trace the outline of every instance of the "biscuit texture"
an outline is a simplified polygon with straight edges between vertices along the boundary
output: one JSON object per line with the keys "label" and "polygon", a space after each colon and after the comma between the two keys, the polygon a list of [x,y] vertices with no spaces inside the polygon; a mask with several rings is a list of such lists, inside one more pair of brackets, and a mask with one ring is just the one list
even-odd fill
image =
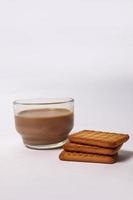
{"label": "biscuit texture", "polygon": [[74,152],[68,152],[63,150],[59,156],[59,159],[65,161],[71,161],[86,162],[100,163],[111,164],[115,163],[117,161],[118,155],[116,154],[112,156],[103,155],[93,154],[80,153]]}
{"label": "biscuit texture", "polygon": [[117,153],[121,147],[122,145],[119,146],[113,149],[109,148],[99,147],[86,145],[73,143],[69,142],[67,142],[63,147],[65,151],[75,152],[86,153],[98,154],[109,155],[113,155]]}
{"label": "biscuit texture", "polygon": [[129,135],[127,134],[116,133],[110,132],[95,131],[91,130],[84,130],[77,133],[75,133],[69,136],[70,143],[71,142],[82,144],[86,144],[89,145],[102,147],[109,148],[115,148],[119,146],[125,142],[129,139]]}

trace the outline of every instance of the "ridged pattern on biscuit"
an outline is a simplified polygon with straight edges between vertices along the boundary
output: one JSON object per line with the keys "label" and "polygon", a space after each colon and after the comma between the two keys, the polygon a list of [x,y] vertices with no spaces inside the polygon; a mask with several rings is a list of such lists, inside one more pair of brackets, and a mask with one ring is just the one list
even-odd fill
{"label": "ridged pattern on biscuit", "polygon": [[125,142],[129,139],[129,135],[127,134],[114,133],[106,132],[96,131],[88,130],[84,130],[69,136],[69,140],[72,142],[91,145],[102,147],[113,148],[119,147],[118,146]]}
{"label": "ridged pattern on biscuit", "polygon": [[63,146],[63,147],[65,151],[75,152],[88,153],[99,154],[108,155],[112,155],[116,154],[121,147],[122,145],[119,146],[114,149],[108,148],[99,147],[86,145],[79,144],[68,142]]}
{"label": "ridged pattern on biscuit", "polygon": [[111,164],[116,162],[117,158],[117,154],[116,154],[112,156],[101,155],[95,154],[88,154],[82,153],[70,152],[62,151],[60,155],[59,156],[60,160],[69,161],[87,162],[102,163]]}

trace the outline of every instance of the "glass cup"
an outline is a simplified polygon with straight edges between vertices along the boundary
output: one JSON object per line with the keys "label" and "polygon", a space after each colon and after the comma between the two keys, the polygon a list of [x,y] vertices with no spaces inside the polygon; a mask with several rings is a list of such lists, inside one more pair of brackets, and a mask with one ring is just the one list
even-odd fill
{"label": "glass cup", "polygon": [[23,142],[25,146],[33,149],[50,149],[60,147],[65,143],[68,136],[73,127],[74,121],[74,101],[72,98],[54,99],[49,98],[47,99],[23,99],[17,100],[13,102],[14,107],[15,123],[16,129],[18,133],[22,136]]}

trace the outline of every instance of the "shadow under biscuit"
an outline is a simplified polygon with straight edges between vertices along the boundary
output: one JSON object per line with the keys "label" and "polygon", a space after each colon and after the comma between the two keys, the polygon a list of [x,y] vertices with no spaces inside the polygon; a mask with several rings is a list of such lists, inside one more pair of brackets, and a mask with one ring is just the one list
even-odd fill
{"label": "shadow under biscuit", "polygon": [[123,150],[122,149],[119,153],[118,163],[119,162],[123,162],[131,159],[132,158],[133,160],[133,151]]}

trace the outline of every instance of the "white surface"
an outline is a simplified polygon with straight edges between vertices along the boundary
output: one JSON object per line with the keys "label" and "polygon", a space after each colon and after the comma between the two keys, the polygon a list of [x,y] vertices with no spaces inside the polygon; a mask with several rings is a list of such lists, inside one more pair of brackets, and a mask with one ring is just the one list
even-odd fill
{"label": "white surface", "polygon": [[[43,0],[31,0],[15,1],[0,1],[0,91],[1,95],[0,102],[0,200],[47,199],[79,199],[83,198],[98,199],[111,199],[131,200],[133,196],[133,151],[132,140],[133,136],[132,131],[133,108],[132,104],[133,100],[133,25],[132,21],[133,17],[133,2],[130,0],[84,0],[80,1],[74,0],[67,1],[57,0],[51,0],[47,1]],[[12,101],[17,98],[25,98],[32,96],[53,97],[68,96],[75,97],[75,125],[74,130],[85,129],[105,130],[130,133],[130,140],[123,146],[124,161],[111,165],[107,165],[65,162],[59,161],[58,157],[60,150],[48,151],[34,151],[24,148],[20,138],[15,131],[12,105]]]}
{"label": "white surface", "polygon": [[0,152],[1,159],[0,174],[0,184],[1,182],[0,191],[0,199],[8,200],[27,199],[34,199],[32,200],[41,199],[66,199],[75,199],[79,200],[82,198],[105,199],[112,200],[112,199],[131,200],[133,193],[132,189],[133,179],[133,152],[127,151],[121,151],[120,155],[123,155],[122,160],[124,160],[120,162],[112,165],[106,165],[102,164],[65,162],[59,160],[58,157],[61,150],[36,151],[27,149],[23,147],[19,140],[15,139],[6,140],[1,138],[0,145],[3,153]]}

